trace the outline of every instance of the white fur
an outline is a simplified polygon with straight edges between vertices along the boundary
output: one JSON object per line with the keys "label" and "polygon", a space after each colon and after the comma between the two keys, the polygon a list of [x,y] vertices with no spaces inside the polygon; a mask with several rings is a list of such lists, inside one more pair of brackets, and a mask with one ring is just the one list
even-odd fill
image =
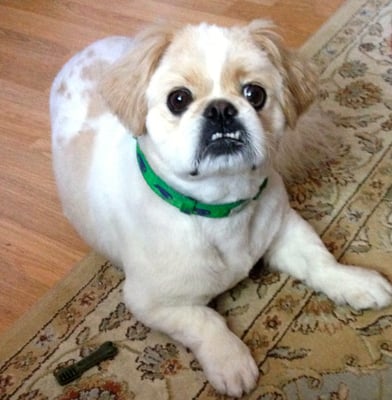
{"label": "white fur", "polygon": [[[221,316],[205,306],[211,299],[244,279],[254,264],[264,255],[273,268],[287,272],[338,302],[345,302],[355,308],[382,307],[391,303],[391,285],[375,272],[339,264],[328,252],[311,227],[290,208],[282,179],[271,167],[269,147],[271,132],[267,132],[245,100],[226,93],[220,83],[222,68],[228,61],[231,44],[270,78],[265,82],[269,96],[265,111],[274,116],[274,136],[281,136],[285,124],[283,112],[277,101],[283,84],[278,73],[265,54],[250,43],[236,31],[203,25],[179,37],[179,46],[184,35],[191,50],[190,63],[201,64],[213,87],[203,104],[215,97],[227,97],[236,105],[252,136],[252,145],[258,149],[257,167],[254,171],[242,161],[209,161],[202,164],[199,176],[191,178],[189,174],[199,133],[202,104],[193,103],[181,123],[168,112],[163,91],[178,78],[173,70],[178,61],[170,49],[177,48],[175,42],[168,50],[154,74],[147,90],[148,100],[147,133],[138,139],[152,167],[167,181],[179,190],[204,202],[224,202],[253,197],[264,177],[269,177],[268,185],[258,201],[253,201],[241,211],[227,218],[213,219],[185,215],[159,198],[147,187],[136,164],[135,141],[126,127],[108,107],[97,115],[88,116],[89,102],[98,95],[97,86],[101,76],[83,80],[83,69],[103,60],[111,65],[132,48],[132,41],[125,38],[110,38],[95,43],[77,55],[65,65],[54,82],[51,95],[51,108],[54,168],[65,213],[88,243],[125,269],[126,278],[124,293],[126,302],[136,317],[149,326],[166,333],[192,350],[200,362],[210,382],[219,392],[238,397],[254,388],[258,375],[258,369],[248,349],[227,327]],[[89,135],[84,143],[82,135]]]}

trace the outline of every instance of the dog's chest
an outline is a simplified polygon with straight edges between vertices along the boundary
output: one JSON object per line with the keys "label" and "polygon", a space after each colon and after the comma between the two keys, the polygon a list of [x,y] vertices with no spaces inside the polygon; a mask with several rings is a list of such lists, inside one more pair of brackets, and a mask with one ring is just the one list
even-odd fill
{"label": "dog's chest", "polygon": [[222,280],[227,280],[227,285],[232,285],[245,278],[257,260],[257,256],[252,246],[254,239],[248,222],[246,218],[244,221],[238,221],[230,223],[228,220],[223,223],[212,222],[204,231],[204,247],[203,256],[214,271],[221,274]]}

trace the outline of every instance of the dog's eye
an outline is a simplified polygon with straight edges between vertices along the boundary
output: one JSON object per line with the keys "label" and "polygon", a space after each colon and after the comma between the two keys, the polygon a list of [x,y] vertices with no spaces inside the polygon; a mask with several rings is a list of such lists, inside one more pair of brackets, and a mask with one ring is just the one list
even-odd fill
{"label": "dog's eye", "polygon": [[167,105],[169,109],[174,115],[178,115],[182,114],[193,100],[192,94],[188,89],[184,88],[180,88],[175,90],[168,95],[167,101]]}
{"label": "dog's eye", "polygon": [[267,97],[266,92],[264,88],[256,84],[248,84],[243,87],[242,91],[243,95],[247,100],[257,111],[261,109],[262,109],[265,104]]}

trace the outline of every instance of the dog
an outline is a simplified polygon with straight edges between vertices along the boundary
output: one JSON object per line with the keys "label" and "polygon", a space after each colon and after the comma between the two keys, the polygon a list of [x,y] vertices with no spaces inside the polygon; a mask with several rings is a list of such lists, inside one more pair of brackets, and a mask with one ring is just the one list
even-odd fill
{"label": "dog", "polygon": [[246,277],[254,264],[262,257],[271,269],[288,273],[338,303],[345,303],[356,309],[379,308],[391,303],[392,285],[377,272],[338,263],[328,251],[314,230],[290,207],[284,183],[273,164],[285,134],[294,135],[297,121],[314,100],[317,92],[317,77],[310,65],[295,52],[285,48],[270,22],[257,20],[243,26],[221,27],[204,23],[176,28],[160,25],[146,29],[134,38],[112,37],[94,43],[73,57],[61,70],[52,85],[50,103],[54,172],[64,212],[83,238],[95,249],[125,271],[124,298],[132,313],[143,323],[170,336],[192,350],[210,382],[218,392],[235,397],[251,392],[258,380],[258,368],[245,344],[229,330],[223,318],[206,305],[217,295],[231,288]]}

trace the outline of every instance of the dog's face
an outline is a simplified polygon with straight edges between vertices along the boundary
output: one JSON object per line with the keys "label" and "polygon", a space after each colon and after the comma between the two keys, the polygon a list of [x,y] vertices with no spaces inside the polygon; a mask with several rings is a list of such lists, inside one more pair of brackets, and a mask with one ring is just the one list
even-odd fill
{"label": "dog's face", "polygon": [[223,28],[208,25],[190,26],[178,31],[162,28],[146,32],[137,41],[135,46],[125,58],[108,73],[103,85],[103,93],[112,109],[131,130],[134,135],[145,135],[144,140],[149,152],[170,171],[179,176],[209,176],[217,174],[236,174],[247,169],[255,169],[268,162],[287,124],[293,127],[298,116],[312,102],[315,91],[315,78],[308,66],[293,54],[282,48],[276,36],[269,30],[270,24],[263,21],[256,21],[245,27]]}

